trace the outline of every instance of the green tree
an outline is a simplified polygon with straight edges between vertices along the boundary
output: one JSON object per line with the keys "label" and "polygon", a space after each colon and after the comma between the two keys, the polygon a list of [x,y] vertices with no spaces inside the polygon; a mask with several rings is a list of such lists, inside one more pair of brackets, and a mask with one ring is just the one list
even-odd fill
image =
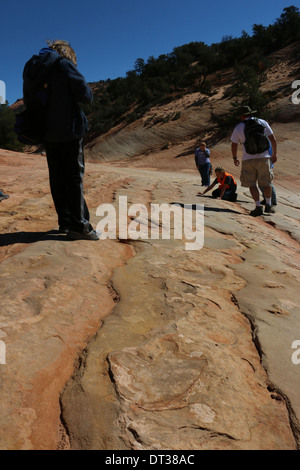
{"label": "green tree", "polygon": [[9,107],[7,103],[0,105],[0,148],[11,150],[21,151],[23,149],[23,145],[18,142],[17,137],[14,131],[15,114]]}
{"label": "green tree", "polygon": [[235,82],[232,89],[233,95],[233,107],[246,104],[257,109],[262,117],[265,115],[270,96],[261,92],[261,85],[264,78],[261,72],[267,69],[269,55],[287,45],[300,40],[300,18],[299,9],[294,6],[284,8],[281,15],[273,24],[266,26],[254,23],[251,36],[243,30],[239,39],[228,35],[223,37],[222,41],[209,46],[202,42],[193,42],[174,48],[171,53],[161,55],[157,58],[150,56],[147,61],[138,57],[134,64],[134,69],[127,72],[126,77],[95,84],[95,99],[88,109],[92,129],[90,135],[94,136],[96,132],[104,132],[110,127],[127,120],[134,120],[135,116],[140,117],[150,106],[162,103],[182,93],[193,91],[199,91],[209,94],[211,86],[207,77],[216,74],[222,75],[224,69],[239,64],[236,68]]}
{"label": "green tree", "polygon": [[144,59],[140,58],[138,58],[135,62],[134,68],[135,72],[139,75],[142,75],[144,71],[145,67],[145,63]]}
{"label": "green tree", "polygon": [[299,10],[296,6],[285,7],[280,17],[275,23],[274,27],[274,31],[277,41],[277,45],[283,46],[300,39],[300,17]]}
{"label": "green tree", "polygon": [[268,120],[270,119],[270,115],[268,107],[270,97],[262,92],[261,86],[265,78],[264,73],[259,73],[252,67],[248,65],[243,66],[236,66],[234,83],[231,91],[232,97],[231,104],[231,108],[229,112],[226,116],[222,115],[218,116],[212,113],[212,118],[219,128],[220,137],[224,137],[228,134],[229,130],[233,128],[239,117],[239,110],[241,106],[246,105],[253,109],[257,110],[257,114],[260,118]]}
{"label": "green tree", "polygon": [[251,109],[256,109],[261,117],[267,117],[269,100],[268,96],[261,91],[261,86],[266,77],[263,73],[259,73],[252,67],[247,65],[241,67],[237,65],[235,73],[235,81],[232,90],[235,99],[232,104],[234,109],[242,105],[247,105],[251,107]]}

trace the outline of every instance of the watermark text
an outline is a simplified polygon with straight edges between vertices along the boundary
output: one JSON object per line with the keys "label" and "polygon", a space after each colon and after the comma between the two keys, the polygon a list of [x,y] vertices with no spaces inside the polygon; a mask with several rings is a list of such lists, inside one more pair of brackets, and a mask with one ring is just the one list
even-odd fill
{"label": "watermark text", "polygon": [[292,363],[295,365],[300,365],[300,340],[295,340],[292,344],[292,349],[293,349],[297,350],[292,354]]}
{"label": "watermark text", "polygon": [[6,86],[4,81],[0,80],[0,105],[5,104],[6,102]]}
{"label": "watermark text", "polygon": [[300,104],[300,97],[299,99],[300,91],[300,80],[295,80],[292,84],[292,89],[293,89],[297,90],[292,94],[292,98],[291,99],[293,104],[298,105]]}
{"label": "watermark text", "polygon": [[172,204],[157,204],[151,203],[149,211],[145,204],[134,204],[128,207],[128,203],[127,196],[120,196],[118,209],[112,204],[102,204],[97,208],[96,215],[102,218],[97,225],[97,229],[101,234],[100,239],[114,239],[149,240],[147,239],[157,240],[161,239],[166,240],[185,240],[185,250],[199,250],[203,247],[204,241],[204,206],[200,205],[180,204],[176,203]]}
{"label": "watermark text", "polygon": [[0,340],[0,365],[5,365],[6,363],[6,346],[4,342],[5,341]]}

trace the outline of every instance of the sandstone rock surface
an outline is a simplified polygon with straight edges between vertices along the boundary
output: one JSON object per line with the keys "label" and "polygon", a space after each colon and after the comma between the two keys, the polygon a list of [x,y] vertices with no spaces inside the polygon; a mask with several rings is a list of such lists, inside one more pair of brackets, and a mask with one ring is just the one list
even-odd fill
{"label": "sandstone rock surface", "polygon": [[[6,364],[0,365],[1,383],[1,449],[157,449],[246,449],[291,450],[299,447],[300,389],[300,367],[291,362],[291,343],[299,338],[299,208],[293,204],[295,178],[283,173],[278,184],[279,207],[276,215],[250,219],[248,213],[252,203],[247,193],[240,189],[238,204],[197,197],[200,179],[187,155],[181,172],[176,171],[176,155],[172,149],[165,153],[152,154],[153,164],[166,156],[166,171],[143,168],[142,160],[136,160],[132,167],[87,163],[85,192],[94,225],[98,222],[95,209],[102,203],[111,203],[118,209],[119,196],[127,196],[128,204],[139,203],[149,207],[151,203],[184,204],[193,212],[193,204],[205,204],[205,243],[201,250],[187,251],[183,240],[104,240],[94,243],[82,241],[68,242],[55,230],[57,222],[49,193],[46,163],[43,157],[22,155],[0,151],[1,184],[10,197],[0,207],[1,227],[1,293],[0,338],[6,345]],[[226,156],[221,145],[216,150],[216,160],[221,162]],[[285,185],[289,176],[291,182],[288,190]]]}

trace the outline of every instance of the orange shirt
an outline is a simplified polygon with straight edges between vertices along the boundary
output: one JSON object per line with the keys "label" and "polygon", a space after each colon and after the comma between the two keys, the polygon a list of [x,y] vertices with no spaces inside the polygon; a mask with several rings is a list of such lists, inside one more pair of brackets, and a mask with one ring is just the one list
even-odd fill
{"label": "orange shirt", "polygon": [[219,189],[222,189],[224,186],[225,184],[226,188],[227,189],[234,189],[238,186],[237,185],[234,179],[234,178],[231,174],[224,172],[224,176],[221,178],[217,177],[217,181],[219,184]]}

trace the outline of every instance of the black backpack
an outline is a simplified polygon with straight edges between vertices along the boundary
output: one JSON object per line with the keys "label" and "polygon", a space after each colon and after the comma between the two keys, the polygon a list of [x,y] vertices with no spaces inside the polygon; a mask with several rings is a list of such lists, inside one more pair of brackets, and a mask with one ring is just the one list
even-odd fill
{"label": "black backpack", "polygon": [[246,139],[244,144],[247,153],[253,155],[257,154],[261,154],[268,150],[270,146],[269,140],[265,134],[265,126],[256,118],[250,118],[245,121],[245,129],[244,127],[245,139]]}
{"label": "black backpack", "polygon": [[42,57],[34,55],[25,65],[23,74],[24,82],[23,88],[25,101],[25,109],[16,114],[15,124],[14,129],[20,142],[29,145],[38,145],[43,143],[46,124],[46,117],[51,91],[51,86],[49,85],[51,74],[56,64],[61,60],[60,56],[55,57],[48,63],[44,63]]}
{"label": "black backpack", "polygon": [[19,113],[16,113],[14,130],[17,135],[19,142],[29,145],[38,145],[43,143],[43,139],[45,128],[45,123],[47,106],[49,99],[49,86],[47,82],[37,84],[33,94],[33,98],[29,106]]}

